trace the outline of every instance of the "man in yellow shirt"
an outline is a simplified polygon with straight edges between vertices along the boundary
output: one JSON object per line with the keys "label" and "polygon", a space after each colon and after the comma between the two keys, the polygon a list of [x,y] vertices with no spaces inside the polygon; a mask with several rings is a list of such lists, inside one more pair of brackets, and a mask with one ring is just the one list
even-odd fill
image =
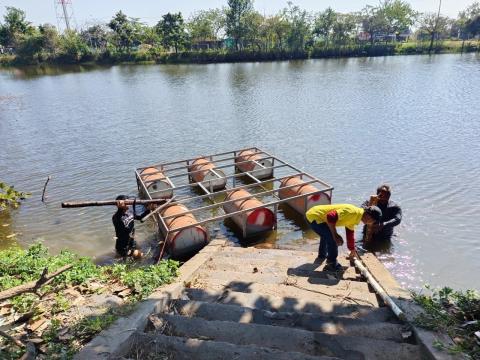
{"label": "man in yellow shirt", "polygon": [[377,223],[381,220],[382,214],[381,210],[375,206],[370,206],[365,209],[348,204],[335,204],[331,205],[319,205],[311,208],[306,212],[306,217],[311,227],[320,237],[320,241],[318,255],[318,260],[323,261],[326,257],[327,263],[324,270],[329,271],[338,271],[343,269],[337,262],[338,252],[338,246],[343,245],[343,238],[336,232],[336,227],[341,226],[345,226],[347,241],[347,246],[350,251],[350,257],[356,256],[354,233],[355,226],[362,222],[367,225]]}

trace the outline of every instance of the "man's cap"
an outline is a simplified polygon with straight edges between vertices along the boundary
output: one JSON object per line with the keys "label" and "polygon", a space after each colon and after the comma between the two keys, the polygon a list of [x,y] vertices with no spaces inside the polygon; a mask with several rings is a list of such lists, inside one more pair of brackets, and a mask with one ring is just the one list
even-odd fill
{"label": "man's cap", "polygon": [[127,196],[125,195],[118,195],[116,198],[117,202],[119,200],[126,200],[127,198]]}
{"label": "man's cap", "polygon": [[382,212],[380,208],[376,206],[369,206],[365,209],[365,213],[367,214],[374,219],[375,222],[380,222],[380,221],[382,217]]}

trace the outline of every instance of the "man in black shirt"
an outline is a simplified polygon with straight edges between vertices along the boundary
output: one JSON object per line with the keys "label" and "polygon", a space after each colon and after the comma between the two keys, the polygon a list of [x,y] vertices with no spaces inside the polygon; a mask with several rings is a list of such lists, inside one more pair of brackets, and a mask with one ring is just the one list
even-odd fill
{"label": "man in black shirt", "polygon": [[112,221],[115,229],[116,237],[116,242],[115,247],[118,254],[123,257],[132,256],[136,258],[142,257],[142,253],[136,249],[137,245],[134,239],[135,230],[134,225],[134,220],[140,220],[150,212],[148,209],[140,215],[136,214],[133,208],[133,212],[129,210],[129,206],[125,204],[126,196],[124,195],[120,195],[116,198],[117,202],[117,212],[112,217]]}
{"label": "man in black shirt", "polygon": [[[372,239],[374,243],[380,241],[389,240],[393,234],[394,227],[400,224],[402,219],[402,211],[399,205],[397,205],[394,201],[390,200],[391,192],[391,187],[386,184],[382,184],[377,189],[377,202],[376,206],[380,208],[382,212],[382,218],[380,223],[373,228],[373,235]],[[365,208],[370,205],[368,200],[361,205]],[[364,226],[364,237],[366,233]]]}

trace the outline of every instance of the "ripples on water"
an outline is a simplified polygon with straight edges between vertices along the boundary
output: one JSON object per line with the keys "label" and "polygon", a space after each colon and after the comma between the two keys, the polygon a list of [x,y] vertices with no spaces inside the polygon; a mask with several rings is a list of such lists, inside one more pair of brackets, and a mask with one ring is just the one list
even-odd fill
{"label": "ripples on water", "polygon": [[[421,56],[263,63],[163,66],[119,66],[103,68],[74,67],[66,69],[52,68],[4,71],[0,73],[0,171],[2,180],[15,184],[18,189],[32,191],[34,195],[12,216],[3,213],[0,234],[1,247],[15,241],[5,237],[12,233],[22,233],[16,237],[23,246],[41,238],[55,251],[67,247],[85,255],[93,255],[112,250],[111,209],[97,208],[74,210],[60,210],[60,201],[79,199],[108,199],[120,193],[136,193],[133,168],[151,163],[255,145],[273,153],[334,185],[334,201],[360,204],[382,182],[392,183],[395,199],[403,206],[404,217],[390,250],[381,255],[382,260],[403,284],[415,288],[426,282],[463,288],[478,287],[480,248],[478,241],[480,202],[479,129],[480,60],[478,55]],[[319,241],[309,230],[282,212],[278,231],[267,238],[263,246],[299,247],[315,251]],[[49,174],[54,176],[47,189],[48,201],[46,206],[39,202],[44,182]],[[138,224],[140,239],[151,239],[152,226]],[[222,224],[217,228],[235,240],[234,233]]]}

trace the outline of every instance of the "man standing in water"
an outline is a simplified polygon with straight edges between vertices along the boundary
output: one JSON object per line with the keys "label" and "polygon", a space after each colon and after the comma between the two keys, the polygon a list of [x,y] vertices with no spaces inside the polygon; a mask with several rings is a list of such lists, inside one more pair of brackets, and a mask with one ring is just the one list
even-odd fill
{"label": "man standing in water", "polygon": [[342,267],[337,263],[338,251],[338,246],[343,245],[343,238],[336,232],[336,227],[341,226],[345,226],[347,241],[347,246],[350,251],[350,258],[357,257],[355,246],[354,232],[355,228],[361,221],[365,224],[373,224],[380,221],[382,214],[381,210],[375,206],[370,206],[364,209],[348,204],[336,204],[334,205],[319,205],[311,208],[306,212],[306,217],[312,228],[321,238],[319,246],[317,262],[323,262],[324,258],[328,261],[324,269],[326,271],[341,271]]}
{"label": "man standing in water", "polygon": [[143,254],[136,248],[137,246],[134,236],[135,232],[134,224],[134,220],[139,220],[146,216],[151,211],[148,209],[140,215],[135,215],[135,208],[133,212],[129,210],[129,206],[124,201],[128,198],[124,195],[120,195],[116,198],[117,202],[117,212],[112,217],[112,221],[115,228],[116,238],[116,242],[115,247],[118,254],[123,257],[131,256],[137,259],[142,257]]}
{"label": "man standing in water", "polygon": [[[382,212],[382,219],[378,224],[372,225],[372,236],[369,242],[372,244],[388,241],[393,236],[394,227],[400,224],[402,219],[402,211],[399,205],[390,199],[391,195],[391,187],[387,184],[382,184],[377,188],[376,197],[376,205]],[[372,204],[367,200],[361,206],[365,208]],[[366,233],[366,227],[364,227],[364,240]]]}

